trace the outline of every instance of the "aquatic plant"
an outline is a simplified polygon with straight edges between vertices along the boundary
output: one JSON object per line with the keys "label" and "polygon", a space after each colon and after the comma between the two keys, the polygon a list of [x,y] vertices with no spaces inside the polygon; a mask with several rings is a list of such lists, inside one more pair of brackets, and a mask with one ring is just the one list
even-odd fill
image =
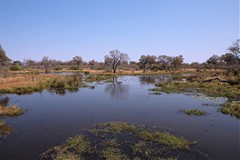
{"label": "aquatic plant", "polygon": [[9,126],[2,120],[0,120],[0,139],[7,136],[8,135],[14,130]]}
{"label": "aquatic plant", "polygon": [[15,116],[23,114],[23,110],[17,106],[16,105],[10,106],[6,107],[8,106],[4,106],[0,105],[0,116]]}
{"label": "aquatic plant", "polygon": [[220,84],[218,83],[210,83],[190,82],[173,82],[171,83],[160,83],[155,85],[159,88],[150,89],[152,90],[150,91],[159,92],[164,92],[169,94],[172,93],[194,92],[199,92],[211,97],[225,97],[231,99],[238,99],[240,96],[240,85],[232,85],[225,83]]}
{"label": "aquatic plant", "polygon": [[222,105],[219,109],[220,112],[224,114],[228,114],[232,116],[234,116],[238,118],[240,118],[240,101],[228,101],[230,102],[226,102],[223,104]]}
{"label": "aquatic plant", "polygon": [[42,159],[53,159],[55,160],[67,158],[74,159],[97,159],[116,160],[135,159],[133,160],[144,159],[178,159],[173,157],[179,157],[188,155],[197,157],[206,158],[189,148],[193,143],[185,139],[163,131],[163,132],[155,130],[141,126],[134,125],[126,122],[110,122],[96,125],[96,126],[83,136],[84,135],[79,135],[69,139],[61,145],[50,149],[41,155]]}
{"label": "aquatic plant", "polygon": [[143,139],[146,140],[154,141],[160,144],[163,144],[168,146],[172,149],[189,149],[189,146],[191,143],[185,139],[181,137],[177,137],[166,132],[155,132],[147,130],[143,130],[138,133],[138,136]]}
{"label": "aquatic plant", "polygon": [[182,109],[180,110],[183,114],[184,113],[188,115],[202,116],[206,115],[207,113],[207,112],[196,109]]}
{"label": "aquatic plant", "polygon": [[98,82],[106,80],[108,80],[118,77],[116,75],[112,74],[89,74],[87,78],[84,80],[87,82]]}

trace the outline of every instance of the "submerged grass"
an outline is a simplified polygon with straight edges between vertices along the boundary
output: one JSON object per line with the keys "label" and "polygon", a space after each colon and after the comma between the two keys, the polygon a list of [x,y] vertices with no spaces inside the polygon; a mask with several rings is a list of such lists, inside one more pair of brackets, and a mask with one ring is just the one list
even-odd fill
{"label": "submerged grass", "polygon": [[68,139],[66,142],[59,146],[53,148],[42,154],[42,159],[52,159],[56,160],[61,159],[103,159],[110,160],[145,159],[171,159],[171,157],[180,157],[180,159],[184,152],[184,156],[188,153],[190,156],[198,154],[193,151],[191,151],[190,146],[192,143],[182,137],[178,137],[166,132],[162,132],[153,130],[140,126],[133,125],[125,122],[111,122],[97,125],[92,129],[85,136],[79,135]]}
{"label": "submerged grass", "polygon": [[9,126],[2,120],[0,120],[0,139],[10,134],[10,133],[14,130]]}
{"label": "submerged grass", "polygon": [[225,103],[221,105],[223,106],[219,108],[219,111],[224,114],[228,114],[232,116],[234,116],[239,119],[240,117],[240,101],[234,101],[230,102],[225,102]]}
{"label": "submerged grass", "polygon": [[182,109],[180,110],[183,114],[184,113],[188,115],[202,116],[206,115],[207,113],[207,112],[196,109]]}
{"label": "submerged grass", "polygon": [[103,153],[103,158],[107,160],[129,160],[128,156],[123,153],[122,152],[119,148],[109,147],[108,147],[104,149],[102,153]]}
{"label": "submerged grass", "polygon": [[189,149],[189,146],[191,143],[185,139],[181,137],[177,137],[166,132],[154,132],[146,130],[145,130],[138,132],[138,136],[144,140],[148,140],[157,142],[157,143],[166,145],[170,147],[172,149]]}
{"label": "submerged grass", "polygon": [[49,158],[56,160],[63,160],[67,159],[80,160],[84,158],[81,155],[81,154],[88,153],[90,149],[90,142],[86,139],[87,138],[81,135],[77,135],[79,136],[72,137],[66,140],[66,141],[63,145],[57,146],[49,150],[43,154],[43,156],[46,155],[50,156]]}

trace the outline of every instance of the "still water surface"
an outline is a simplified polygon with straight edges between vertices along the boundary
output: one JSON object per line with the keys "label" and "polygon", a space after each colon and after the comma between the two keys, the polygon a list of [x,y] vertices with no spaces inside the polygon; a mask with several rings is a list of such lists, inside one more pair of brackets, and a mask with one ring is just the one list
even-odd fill
{"label": "still water surface", "polygon": [[[151,77],[133,76],[124,76],[118,78],[116,83],[91,83],[96,86],[94,89],[83,88],[76,92],[68,93],[64,95],[59,95],[45,91],[28,95],[6,95],[9,99],[9,105],[16,104],[23,108],[27,108],[28,112],[18,117],[5,119],[6,123],[13,127],[15,131],[0,143],[0,159],[38,159],[41,153],[52,147],[60,144],[68,137],[84,133],[98,123],[113,121],[124,121],[142,125],[146,125],[151,127],[155,126],[159,127],[179,136],[182,136],[191,141],[197,141],[197,148],[203,152],[209,154],[209,159],[239,159],[239,121],[234,117],[224,115],[217,111],[217,107],[213,106],[203,106],[202,103],[221,103],[223,99],[216,100],[200,99],[182,94],[166,94],[156,95],[150,94],[149,89],[154,88],[154,84],[161,81],[170,81],[171,77],[155,76]],[[208,112],[208,116],[198,117],[185,115],[179,112],[179,109],[200,109]]]}

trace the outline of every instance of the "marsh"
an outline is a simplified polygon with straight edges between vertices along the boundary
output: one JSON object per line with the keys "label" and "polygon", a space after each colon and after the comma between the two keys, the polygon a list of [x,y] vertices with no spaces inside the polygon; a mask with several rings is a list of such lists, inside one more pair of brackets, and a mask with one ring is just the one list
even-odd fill
{"label": "marsh", "polygon": [[[175,94],[169,94],[163,93],[159,95],[151,94],[150,89],[155,87],[155,83],[169,78],[168,75],[165,79],[161,76],[149,76],[147,79],[146,76],[121,76],[111,81],[104,82],[92,82],[86,84],[95,86],[95,89],[81,88],[73,92],[68,91],[63,95],[45,90],[40,93],[36,93],[25,95],[6,94],[7,98],[1,102],[7,105],[14,105],[23,106],[29,110],[22,115],[15,118],[5,118],[5,123],[14,128],[14,132],[10,134],[7,138],[1,140],[0,149],[0,159],[38,159],[40,154],[51,148],[60,144],[70,137],[80,134],[84,134],[97,123],[118,122],[127,122],[148,127],[158,128],[173,134],[184,138],[192,142],[197,142],[195,147],[202,152],[208,155],[208,159],[237,159],[239,156],[239,120],[233,116],[223,114],[217,110],[219,106],[207,106],[203,104],[220,104],[226,101],[226,98],[209,99],[207,98],[198,98],[181,93]],[[186,107],[187,105],[189,109],[197,109],[206,111],[209,114],[205,116],[190,116],[180,113],[179,110]]]}

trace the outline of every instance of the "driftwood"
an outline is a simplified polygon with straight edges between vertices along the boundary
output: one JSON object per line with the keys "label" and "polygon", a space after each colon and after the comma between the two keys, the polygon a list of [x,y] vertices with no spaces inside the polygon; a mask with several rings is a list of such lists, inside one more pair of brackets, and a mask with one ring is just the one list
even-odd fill
{"label": "driftwood", "polygon": [[217,80],[219,82],[228,83],[232,85],[235,85],[240,83],[237,81],[230,80],[222,79],[218,76],[215,76],[215,77],[204,79],[206,80],[200,80],[201,83],[207,82],[211,82],[215,80]]}

